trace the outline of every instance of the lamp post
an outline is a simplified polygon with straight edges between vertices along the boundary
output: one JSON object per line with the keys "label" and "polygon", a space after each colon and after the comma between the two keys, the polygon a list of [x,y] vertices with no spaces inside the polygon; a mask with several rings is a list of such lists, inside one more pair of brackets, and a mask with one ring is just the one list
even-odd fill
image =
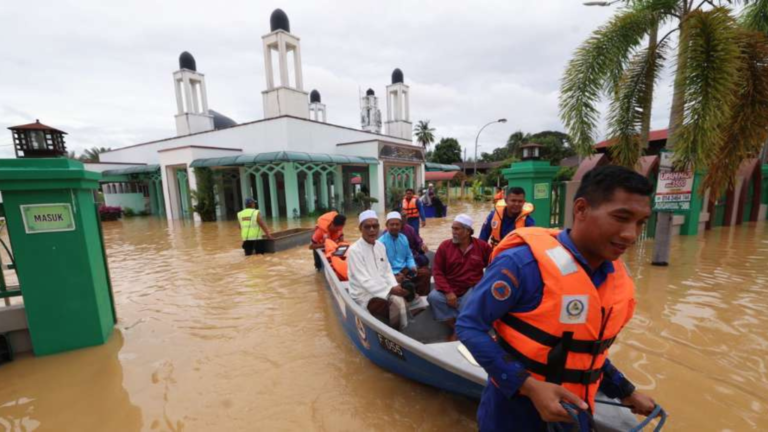
{"label": "lamp post", "polygon": [[475,145],[474,168],[473,176],[477,174],[477,156],[478,140],[481,133],[486,127],[492,124],[497,123],[506,123],[507,119],[503,118],[488,123],[481,128],[478,133],[476,137]]}

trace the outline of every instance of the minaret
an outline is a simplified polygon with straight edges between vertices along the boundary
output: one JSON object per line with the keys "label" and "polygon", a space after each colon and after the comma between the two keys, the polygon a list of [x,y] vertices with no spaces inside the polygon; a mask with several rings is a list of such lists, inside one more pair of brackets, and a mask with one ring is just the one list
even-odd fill
{"label": "minaret", "polygon": [[[289,21],[285,12],[277,8],[271,15],[270,20],[271,33],[262,37],[267,85],[267,90],[262,92],[265,118],[272,118],[287,115],[303,118],[309,118],[309,109],[307,103],[307,94],[303,89],[303,81],[301,61],[301,52],[299,38],[291,34]],[[274,66],[272,61],[273,53],[277,53],[279,75],[276,80]],[[291,80],[290,71],[294,72]]]}
{"label": "minaret", "polygon": [[409,87],[404,84],[404,79],[403,72],[399,69],[395,69],[392,74],[392,84],[387,87],[387,135],[394,136],[408,140],[412,140],[412,124],[409,119]]}
{"label": "minaret", "polygon": [[177,105],[176,125],[177,129],[177,136],[187,135],[214,129],[213,116],[209,114],[205,81],[204,75],[196,71],[196,61],[190,53],[185,51],[179,56],[179,70],[173,73]]}
{"label": "minaret", "polygon": [[326,123],[327,122],[326,113],[326,106],[321,103],[321,96],[319,92],[315,89],[310,92],[309,116],[310,120]]}
{"label": "minaret", "polygon": [[378,99],[375,95],[374,90],[369,88],[366,92],[366,96],[361,99],[361,120],[362,130],[379,134],[381,133],[381,128],[382,124],[381,117],[381,112],[378,106]]}

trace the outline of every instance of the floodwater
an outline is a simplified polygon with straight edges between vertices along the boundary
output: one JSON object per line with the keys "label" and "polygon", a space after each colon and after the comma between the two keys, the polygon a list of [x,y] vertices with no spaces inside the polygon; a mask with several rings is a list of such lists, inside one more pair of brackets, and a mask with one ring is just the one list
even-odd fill
{"label": "floodwater", "polygon": [[[373,366],[354,349],[336,320],[321,274],[314,272],[310,252],[302,247],[268,256],[243,257],[236,222],[170,224],[154,218],[134,218],[103,225],[120,321],[107,345],[46,357],[25,356],[0,367],[0,430],[104,431],[291,430],[374,430],[431,431],[475,429],[475,402],[400,378]],[[637,280],[638,313],[611,351],[611,358],[640,389],[652,395],[671,414],[666,430],[742,431],[768,429],[768,231],[763,223],[736,228],[718,228],[699,237],[674,240],[670,268],[650,267],[651,241],[630,250],[626,259]],[[422,235],[433,249],[450,234],[450,220],[430,220]],[[478,227],[487,205],[457,204],[451,208],[472,214]],[[353,221],[347,230],[349,239],[358,237]],[[312,220],[291,222],[291,226],[312,226]]]}

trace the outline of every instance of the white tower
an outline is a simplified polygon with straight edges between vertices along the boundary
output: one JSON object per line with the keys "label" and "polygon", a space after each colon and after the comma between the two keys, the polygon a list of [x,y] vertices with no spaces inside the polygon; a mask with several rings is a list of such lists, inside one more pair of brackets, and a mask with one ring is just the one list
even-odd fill
{"label": "white tower", "polygon": [[[303,89],[303,81],[301,61],[301,52],[299,38],[291,34],[289,21],[285,12],[277,8],[272,14],[270,18],[271,33],[263,36],[263,47],[267,84],[267,90],[262,92],[265,118],[272,118],[287,115],[303,118],[309,118],[309,111],[307,103],[307,94]],[[279,70],[279,85],[276,85],[273,61],[273,53],[277,54]],[[293,83],[290,74],[293,70]]]}
{"label": "white tower", "polygon": [[404,84],[404,79],[403,72],[399,69],[395,69],[392,74],[392,84],[387,87],[387,134],[393,136],[409,140],[412,140],[412,124],[409,120],[409,87]]}
{"label": "white tower", "polygon": [[309,116],[310,120],[326,123],[327,122],[326,113],[326,106],[321,103],[321,97],[320,93],[316,90],[312,90],[310,93]]}
{"label": "white tower", "polygon": [[362,98],[361,105],[361,120],[362,130],[379,134],[381,133],[381,128],[382,124],[381,117],[381,112],[378,106],[378,99],[375,95],[374,90],[369,88],[366,92],[366,96]]}
{"label": "white tower", "polygon": [[173,73],[178,113],[176,117],[177,136],[187,135],[214,129],[213,116],[209,114],[205,81],[204,75],[196,71],[196,63],[194,58],[190,53],[185,51],[179,57],[180,70]]}

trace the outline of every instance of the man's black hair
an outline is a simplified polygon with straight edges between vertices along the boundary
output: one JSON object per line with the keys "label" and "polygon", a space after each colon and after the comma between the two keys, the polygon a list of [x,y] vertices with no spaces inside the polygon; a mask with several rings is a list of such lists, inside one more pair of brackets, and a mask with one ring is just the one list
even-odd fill
{"label": "man's black hair", "polygon": [[346,216],[341,214],[337,214],[333,219],[332,224],[335,226],[341,226],[345,224],[346,220]]}
{"label": "man's black hair", "polygon": [[508,196],[512,194],[521,195],[525,196],[525,191],[523,188],[519,187],[511,187],[507,192],[506,196]]}
{"label": "man's black hair", "polygon": [[410,192],[415,193],[414,189],[412,188],[407,188],[405,191],[406,193],[410,191]]}
{"label": "man's black hair", "polygon": [[633,170],[623,167],[615,165],[608,165],[591,169],[583,178],[581,184],[576,193],[574,200],[583,198],[588,202],[591,207],[596,207],[612,199],[615,190],[621,189],[629,193],[650,197],[653,192],[653,187],[648,179]]}

